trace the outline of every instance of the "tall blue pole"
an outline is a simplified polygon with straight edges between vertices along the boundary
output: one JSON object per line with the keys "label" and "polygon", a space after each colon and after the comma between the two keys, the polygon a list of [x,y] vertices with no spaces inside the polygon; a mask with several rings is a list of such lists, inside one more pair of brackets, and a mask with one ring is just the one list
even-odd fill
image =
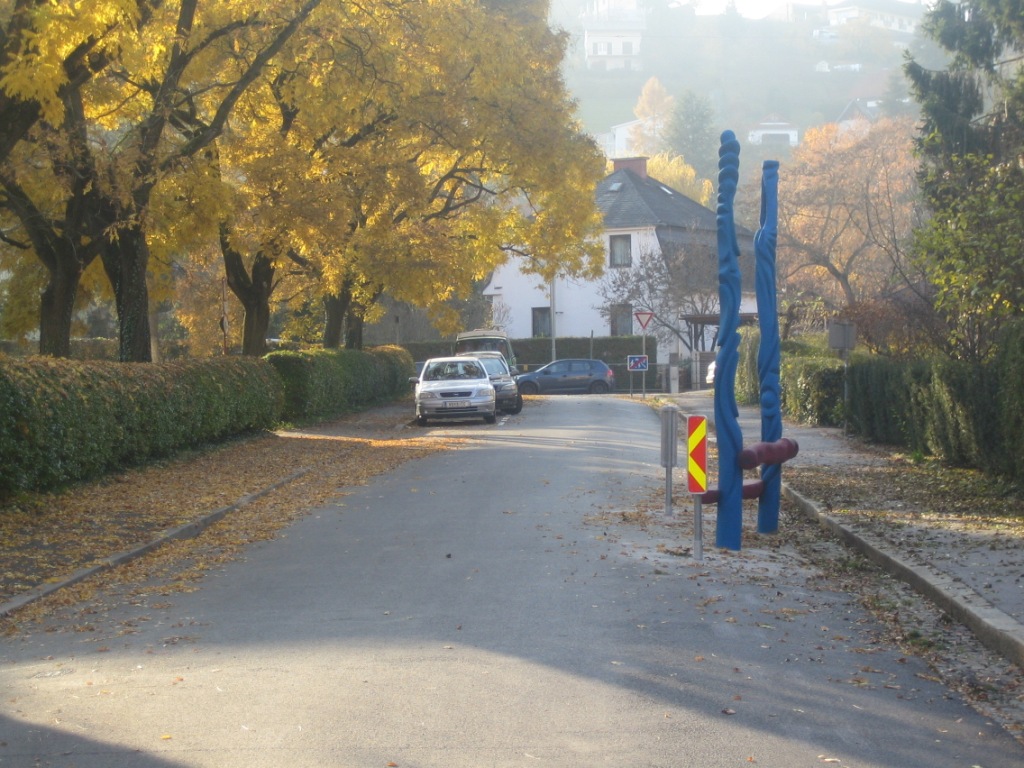
{"label": "tall blue pole", "polygon": [[[778,229],[778,161],[769,160],[763,163],[761,190],[760,224],[754,240],[755,256],[755,287],[759,319],[760,339],[758,358],[761,416],[761,441],[774,442],[782,437],[782,420],[780,398],[780,344],[777,305],[776,266],[776,249]],[[761,465],[763,490],[759,498],[757,530],[762,533],[772,533],[778,530],[781,489],[781,463]]]}
{"label": "tall blue pole", "polygon": [[735,383],[740,337],[738,332],[741,291],[741,277],[738,259],[739,251],[735,231],[733,205],[738,182],[740,144],[731,130],[722,132],[719,154],[719,187],[717,209],[717,234],[720,318],[719,349],[716,358],[714,389],[714,407],[718,454],[718,482],[719,490],[716,543],[721,548],[740,550],[742,538],[742,472],[737,457],[742,449],[742,435],[739,424],[735,390]]}

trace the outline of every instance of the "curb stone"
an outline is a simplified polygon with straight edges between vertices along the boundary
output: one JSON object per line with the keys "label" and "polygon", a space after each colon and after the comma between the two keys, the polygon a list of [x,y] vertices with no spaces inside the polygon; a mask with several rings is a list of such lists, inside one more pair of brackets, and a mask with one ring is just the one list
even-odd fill
{"label": "curb stone", "polygon": [[311,469],[304,468],[258,491],[243,497],[231,504],[215,510],[193,521],[165,531],[149,542],[102,559],[90,566],[80,569],[69,576],[38,586],[0,605],[0,617],[5,617],[33,602],[63,589],[77,584],[94,575],[131,561],[157,549],[169,541],[194,538],[230,513],[307,474]]}
{"label": "curb stone", "polygon": [[1024,667],[1024,625],[991,604],[971,588],[926,564],[888,551],[882,541],[843,523],[824,512],[822,506],[804,497],[783,483],[782,493],[800,512],[837,536],[846,545],[856,550],[894,576],[902,580],[958,621],[969,627],[983,644],[1019,666]]}

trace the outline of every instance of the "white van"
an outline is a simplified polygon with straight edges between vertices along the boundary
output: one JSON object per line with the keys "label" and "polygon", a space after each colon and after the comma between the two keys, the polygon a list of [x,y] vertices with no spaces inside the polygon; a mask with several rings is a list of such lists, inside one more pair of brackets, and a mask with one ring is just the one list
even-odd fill
{"label": "white van", "polygon": [[496,351],[503,354],[513,374],[517,374],[515,355],[510,340],[505,332],[493,329],[478,329],[458,334],[455,344],[455,355],[483,351]]}

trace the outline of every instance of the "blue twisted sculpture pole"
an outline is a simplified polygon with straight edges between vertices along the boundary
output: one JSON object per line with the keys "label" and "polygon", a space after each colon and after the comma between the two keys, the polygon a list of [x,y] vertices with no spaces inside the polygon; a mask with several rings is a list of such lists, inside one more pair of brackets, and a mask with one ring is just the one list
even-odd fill
{"label": "blue twisted sculpture pole", "polygon": [[738,420],[738,410],[735,394],[735,383],[740,337],[738,332],[741,291],[741,276],[738,259],[739,251],[735,231],[733,205],[737,187],[740,145],[732,131],[722,132],[719,153],[719,187],[717,209],[717,243],[719,266],[720,327],[714,386],[714,409],[718,451],[719,489],[716,543],[718,547],[734,550],[741,549],[742,529],[742,471],[738,463],[738,455],[742,448],[742,435]]}
{"label": "blue twisted sculpture pole", "polygon": [[[760,225],[754,239],[755,259],[755,287],[759,321],[760,341],[758,356],[758,370],[760,386],[761,424],[761,441],[767,443],[773,443],[782,437],[782,419],[779,389],[780,373],[780,346],[776,286],[776,249],[778,230],[778,161],[768,160],[763,163],[761,189]],[[761,476],[763,487],[758,506],[758,532],[771,533],[778,531],[781,486],[781,463],[761,465]]]}

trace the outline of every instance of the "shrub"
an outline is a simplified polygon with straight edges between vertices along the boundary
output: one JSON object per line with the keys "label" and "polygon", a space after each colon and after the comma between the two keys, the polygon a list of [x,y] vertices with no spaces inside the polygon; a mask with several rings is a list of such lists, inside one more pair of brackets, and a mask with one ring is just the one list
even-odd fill
{"label": "shrub", "polygon": [[843,402],[844,366],[840,360],[821,358],[791,358],[783,357],[781,365],[781,396],[783,413],[803,423],[822,426],[841,426],[844,422]]}
{"label": "shrub", "polygon": [[399,347],[389,346],[366,350],[332,350],[318,349],[272,352],[264,358],[278,371],[284,386],[284,418],[290,421],[303,422],[334,417],[371,404],[395,398],[408,390],[408,378],[413,372],[413,361],[408,352]]}
{"label": "shrub", "polygon": [[74,481],[91,478],[109,470],[243,432],[273,426],[280,417],[283,387],[271,367],[262,360],[225,358],[164,364],[116,364],[33,357],[21,359],[0,358],[0,467],[0,497],[24,490],[58,487]]}

